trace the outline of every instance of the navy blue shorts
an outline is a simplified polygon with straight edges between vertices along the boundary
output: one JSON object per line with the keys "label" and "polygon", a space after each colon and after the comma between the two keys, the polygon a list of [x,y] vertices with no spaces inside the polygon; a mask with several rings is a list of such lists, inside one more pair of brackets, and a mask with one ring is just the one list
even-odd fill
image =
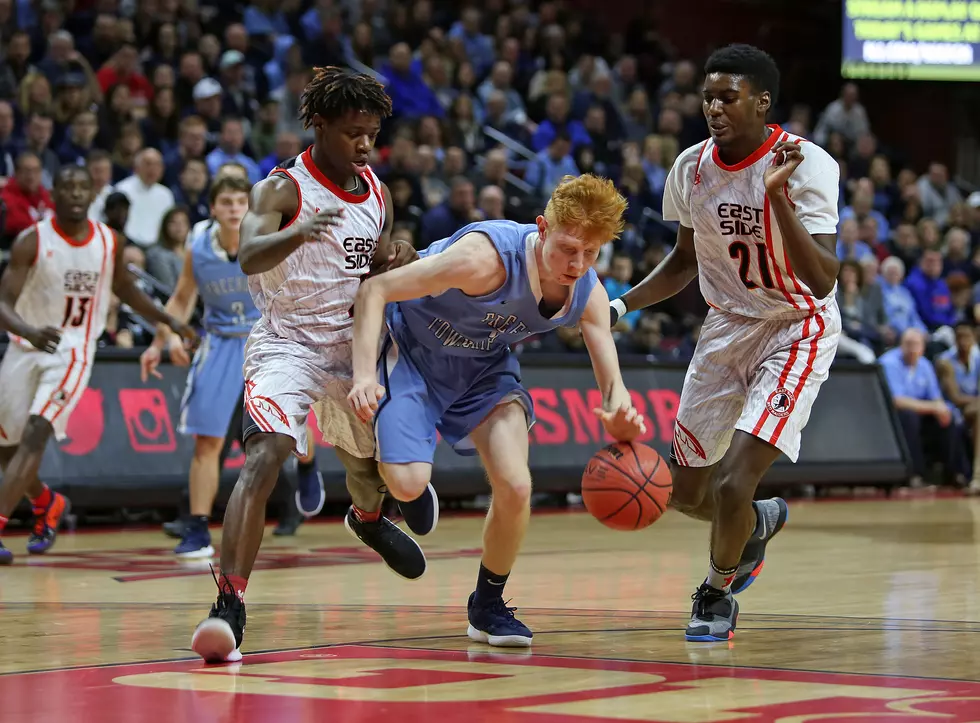
{"label": "navy blue shorts", "polygon": [[404,340],[402,344],[396,343],[389,332],[384,339],[378,367],[379,381],[387,390],[374,419],[378,461],[385,463],[432,462],[437,442],[437,432],[461,455],[471,455],[477,453],[469,435],[499,404],[514,400],[523,404],[529,425],[533,422],[533,407],[531,397],[521,382],[519,363],[513,353],[496,354],[489,358],[453,355]]}

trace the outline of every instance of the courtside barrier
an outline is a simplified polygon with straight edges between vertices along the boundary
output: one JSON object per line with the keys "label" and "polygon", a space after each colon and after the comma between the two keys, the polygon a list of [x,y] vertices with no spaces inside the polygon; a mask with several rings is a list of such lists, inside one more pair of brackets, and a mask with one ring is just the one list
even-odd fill
{"label": "courtside barrier", "polygon": [[[113,350],[100,354],[94,366],[91,382],[69,423],[67,440],[50,446],[42,464],[41,477],[51,485],[69,492],[76,504],[111,507],[174,504],[186,479],[193,441],[179,434],[179,409],[187,370],[162,364],[163,379],[141,384],[136,352]],[[781,457],[765,481],[778,484],[896,484],[907,478],[907,454],[878,367],[837,364],[825,384],[808,423],[798,465]],[[538,490],[577,491],[583,469],[590,456],[608,441],[592,411],[600,399],[587,357],[524,357],[524,380],[535,401],[537,422],[530,432],[530,462]],[[667,457],[686,366],[623,359],[623,373],[635,404],[648,419],[645,442]],[[470,495],[487,490],[476,458],[459,456],[441,442],[436,455],[434,481],[443,496]],[[328,496],[335,501],[346,498],[341,465],[319,437],[318,462],[328,481]],[[224,468],[223,487],[232,484],[244,459],[236,444]],[[698,454],[697,440],[682,439],[687,457]],[[784,408],[778,399],[772,406],[777,413]]]}

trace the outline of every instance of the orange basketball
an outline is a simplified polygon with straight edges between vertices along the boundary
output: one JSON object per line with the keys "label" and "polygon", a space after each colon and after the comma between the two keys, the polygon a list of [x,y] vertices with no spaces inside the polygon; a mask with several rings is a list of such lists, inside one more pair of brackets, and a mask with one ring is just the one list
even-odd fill
{"label": "orange basketball", "polygon": [[603,448],[591,458],[584,471],[582,481],[582,494],[584,503],[589,512],[605,526],[618,530],[639,530],[651,525],[665,512],[672,490],[672,482],[668,465],[654,449],[640,443],[616,443]]}

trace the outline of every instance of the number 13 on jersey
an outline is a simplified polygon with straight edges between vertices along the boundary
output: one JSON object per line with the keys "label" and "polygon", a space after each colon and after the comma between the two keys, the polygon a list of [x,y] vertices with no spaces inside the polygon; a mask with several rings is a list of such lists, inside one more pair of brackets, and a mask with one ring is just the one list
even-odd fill
{"label": "number 13 on jersey", "polygon": [[82,326],[85,322],[89,312],[92,299],[92,296],[67,296],[66,300],[64,316],[61,326],[65,328],[71,327],[76,328]]}

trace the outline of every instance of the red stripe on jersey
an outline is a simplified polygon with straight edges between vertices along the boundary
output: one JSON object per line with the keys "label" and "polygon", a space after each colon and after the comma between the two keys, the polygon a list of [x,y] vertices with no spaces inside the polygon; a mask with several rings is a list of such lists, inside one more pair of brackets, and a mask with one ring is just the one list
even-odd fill
{"label": "red stripe on jersey", "polygon": [[317,167],[312,157],[312,145],[303,152],[302,157],[303,162],[310,174],[323,186],[337,197],[346,202],[355,204],[362,203],[370,198],[370,191],[363,194],[357,194],[346,191],[341,188],[325,176],[321,170]]}
{"label": "red stripe on jersey", "polygon": [[797,309],[802,309],[792,295],[787,289],[784,281],[781,267],[778,259],[776,258],[772,235],[770,216],[771,216],[771,208],[768,193],[764,197],[764,212],[763,216],[765,241],[768,253],[773,263],[777,283],[787,301]]}
{"label": "red stripe on jersey", "polygon": [[[800,395],[809,376],[812,371],[814,362],[818,351],[818,344],[825,330],[825,323],[819,313],[815,317],[817,322],[818,330],[811,341],[810,349],[806,363],[806,366],[793,393],[794,399],[798,400]],[[769,440],[770,444],[775,445],[788,420],[788,415],[779,421],[774,431]]]}
{"label": "red stripe on jersey", "polygon": [[383,198],[378,186],[375,182],[373,174],[370,170],[364,174],[364,176],[368,182],[377,201],[379,209],[379,234],[382,230],[384,225],[385,209]]}

